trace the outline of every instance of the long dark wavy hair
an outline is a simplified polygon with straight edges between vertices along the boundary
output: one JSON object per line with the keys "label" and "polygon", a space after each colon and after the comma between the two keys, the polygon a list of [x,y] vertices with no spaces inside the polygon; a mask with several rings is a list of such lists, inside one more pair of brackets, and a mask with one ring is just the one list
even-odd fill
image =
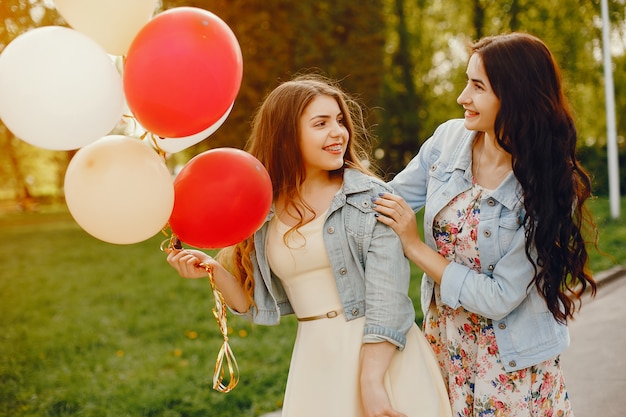
{"label": "long dark wavy hair", "polygon": [[501,104],[495,123],[495,131],[499,145],[511,154],[514,174],[521,185],[525,210],[526,254],[535,267],[534,281],[555,319],[563,323],[573,317],[582,294],[588,288],[595,294],[596,284],[588,267],[588,243],[597,247],[597,230],[592,217],[584,204],[592,195],[590,178],[577,159],[576,153],[577,133],[571,111],[562,90],[560,71],[551,52],[541,39],[521,32],[483,38],[470,46],[470,50],[481,57],[488,79]]}
{"label": "long dark wavy hair", "polygon": [[[349,137],[343,167],[329,174],[334,175],[342,175],[345,167],[353,168],[370,175],[376,175],[376,171],[369,164],[369,149],[373,141],[366,127],[364,109],[361,104],[341,89],[338,82],[318,74],[301,74],[281,84],[269,93],[257,111],[253,120],[251,133],[245,149],[260,161],[268,171],[273,186],[273,202],[280,197],[300,216],[299,221],[291,230],[295,230],[314,219],[313,210],[302,197],[302,188],[306,175],[301,153],[299,120],[308,105],[318,96],[328,96],[335,99],[343,115],[343,121],[349,133]],[[254,241],[251,237],[237,245],[223,249],[218,255],[218,259],[235,277],[242,285],[246,292],[249,304],[254,305],[253,293],[254,289],[253,264],[250,257],[254,250]]]}

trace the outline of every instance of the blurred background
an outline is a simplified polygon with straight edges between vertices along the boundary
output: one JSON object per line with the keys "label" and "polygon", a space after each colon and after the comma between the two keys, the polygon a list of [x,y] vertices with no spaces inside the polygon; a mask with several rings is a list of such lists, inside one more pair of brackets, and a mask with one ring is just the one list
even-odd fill
{"label": "blurred background", "polygon": [[[212,390],[213,367],[223,338],[211,312],[213,301],[208,280],[181,280],[167,264],[159,247],[167,236],[161,234],[132,245],[112,245],[87,234],[73,219],[64,203],[64,176],[76,150],[56,151],[29,145],[0,124],[0,417],[118,417],[123,416],[176,417],[258,416],[280,409],[297,323],[293,317],[285,317],[277,327],[254,326],[242,318],[228,314],[228,339],[240,365],[240,384],[227,395]],[[182,151],[165,155],[168,168],[173,172],[200,152],[219,147],[243,148],[248,135],[252,115],[268,91],[299,72],[318,72],[337,79],[368,108],[368,120],[377,139],[371,157],[388,180],[403,167],[442,121],[463,116],[456,99],[465,84],[466,43],[486,35],[524,30],[545,40],[562,68],[565,88],[573,108],[580,136],[579,156],[592,177],[596,197],[588,203],[600,229],[599,250],[592,250],[590,268],[595,273],[626,265],[626,221],[615,217],[609,207],[609,186],[603,57],[603,39],[600,0],[265,0],[159,0],[155,14],[181,5],[206,9],[223,19],[236,35],[243,57],[243,82],[227,121],[210,137]],[[624,0],[609,0],[608,4],[617,137],[620,195],[626,192],[626,55],[626,6]],[[52,0],[0,0],[0,52],[19,35],[43,26],[67,26]],[[421,272],[413,265],[410,291],[420,323],[419,286]],[[133,126],[122,120],[111,134],[127,134]],[[212,202],[219,205],[221,196],[210,196]],[[626,197],[617,202],[625,212]]]}
{"label": "blurred background", "polygon": [[[511,31],[525,31],[541,37],[550,47],[562,69],[567,94],[575,111],[580,137],[580,157],[594,178],[595,195],[608,194],[607,146],[602,49],[602,22],[600,0],[471,0],[460,2],[449,0],[366,0],[358,2],[350,0],[276,0],[260,2],[253,0],[161,0],[155,13],[174,7],[187,6],[203,8],[222,18],[236,34],[243,54],[243,81],[232,112],[221,128],[205,141],[168,157],[168,165],[181,166],[192,156],[207,149],[224,146],[242,148],[248,135],[252,114],[268,91],[297,72],[315,71],[339,79],[346,90],[358,97],[369,110],[369,121],[377,138],[372,157],[388,180],[402,168],[442,121],[463,115],[455,100],[465,83],[466,44],[483,36]],[[76,151],[52,151],[38,148],[21,141],[0,122],[0,202],[5,207],[28,209],[41,202],[63,201],[63,178],[70,159]],[[622,166],[626,158],[626,119],[619,117],[626,112],[626,10],[623,0],[610,0],[609,7],[619,161]],[[1,0],[0,5],[0,51],[17,36],[32,28],[50,25],[67,25],[56,10],[52,0]],[[621,172],[621,193],[626,189],[626,172]],[[126,127],[122,123],[116,129],[122,133]]]}

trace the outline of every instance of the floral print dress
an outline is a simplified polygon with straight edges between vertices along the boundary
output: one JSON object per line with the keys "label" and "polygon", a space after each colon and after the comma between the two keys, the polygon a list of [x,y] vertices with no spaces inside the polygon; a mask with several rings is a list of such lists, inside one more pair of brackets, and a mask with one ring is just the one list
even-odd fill
{"label": "floral print dress", "polygon": [[[436,284],[433,298],[424,322],[424,334],[434,350],[448,388],[454,417],[475,417],[494,416],[498,417],[537,416],[553,417],[561,416],[574,417],[566,390],[558,356],[535,366],[507,373],[502,365],[491,319],[470,312],[461,307],[453,309],[441,303],[440,288]],[[480,218],[480,200],[489,196],[490,191],[474,183],[471,189],[458,195],[436,216],[433,230],[438,252],[449,260],[463,264],[477,271],[481,270],[477,238],[478,226]]]}

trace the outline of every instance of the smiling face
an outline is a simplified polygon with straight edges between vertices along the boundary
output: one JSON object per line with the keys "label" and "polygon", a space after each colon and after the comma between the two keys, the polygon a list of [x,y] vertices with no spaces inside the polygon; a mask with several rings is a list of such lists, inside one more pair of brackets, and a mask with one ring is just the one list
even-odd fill
{"label": "smiling face", "polygon": [[489,136],[494,137],[494,129],[496,117],[500,109],[500,101],[494,92],[488,78],[481,58],[479,54],[475,53],[470,57],[467,68],[467,85],[457,99],[458,104],[462,105],[465,110],[464,116],[465,120],[465,127],[469,130],[485,132]]}
{"label": "smiling face", "polygon": [[332,97],[324,95],[319,95],[312,100],[304,110],[299,121],[301,153],[307,175],[314,175],[320,171],[333,171],[341,168],[344,163],[344,158],[349,138],[349,134],[344,122],[344,116],[336,100]]}

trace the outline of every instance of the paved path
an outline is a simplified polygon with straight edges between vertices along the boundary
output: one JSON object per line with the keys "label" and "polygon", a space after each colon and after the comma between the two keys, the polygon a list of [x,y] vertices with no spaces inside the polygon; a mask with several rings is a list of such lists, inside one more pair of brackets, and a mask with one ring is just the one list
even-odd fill
{"label": "paved path", "polygon": [[575,417],[626,417],[626,269],[615,269],[606,279],[598,278],[600,286],[596,297],[583,303],[583,307],[576,319],[569,324],[571,340],[571,345],[562,355],[562,366]]}

